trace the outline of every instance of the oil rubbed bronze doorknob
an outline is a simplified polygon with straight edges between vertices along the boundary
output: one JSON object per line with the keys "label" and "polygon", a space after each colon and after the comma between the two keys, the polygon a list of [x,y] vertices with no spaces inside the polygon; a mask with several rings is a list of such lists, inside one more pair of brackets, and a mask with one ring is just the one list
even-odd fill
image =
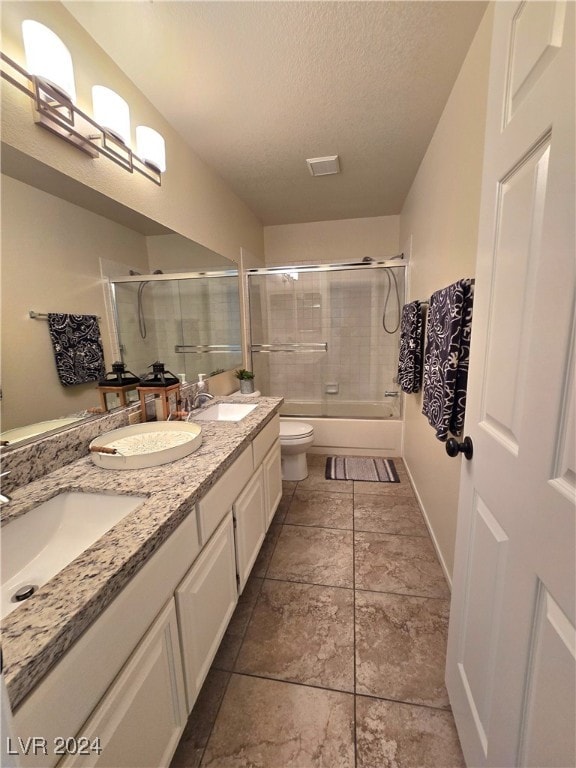
{"label": "oil rubbed bronze doorknob", "polygon": [[446,452],[451,457],[455,457],[462,452],[467,460],[471,460],[473,456],[473,445],[471,437],[466,436],[460,444],[455,438],[449,438],[446,443]]}

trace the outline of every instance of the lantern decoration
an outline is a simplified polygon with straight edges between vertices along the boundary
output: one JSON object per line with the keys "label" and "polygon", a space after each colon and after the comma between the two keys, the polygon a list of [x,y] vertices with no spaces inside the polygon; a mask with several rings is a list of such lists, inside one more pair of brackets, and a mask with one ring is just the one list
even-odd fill
{"label": "lantern decoration", "polygon": [[[152,420],[168,420],[170,414],[178,409],[180,397],[180,379],[169,371],[165,371],[164,363],[156,362],[151,366],[152,372],[141,378],[137,388],[139,395],[143,421]],[[149,420],[147,409],[147,399],[149,405],[152,394],[154,402],[154,409]]]}
{"label": "lantern decoration", "polygon": [[113,362],[112,371],[106,373],[104,377],[99,380],[98,387],[102,409],[108,411],[115,407],[124,407],[138,400],[137,387],[141,379],[130,371],[126,371],[125,365],[121,362]]}

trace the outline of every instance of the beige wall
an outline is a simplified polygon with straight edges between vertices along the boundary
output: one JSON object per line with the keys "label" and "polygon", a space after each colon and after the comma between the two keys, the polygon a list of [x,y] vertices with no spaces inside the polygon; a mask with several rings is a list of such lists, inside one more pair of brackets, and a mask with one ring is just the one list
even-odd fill
{"label": "beige wall", "polygon": [[161,269],[166,272],[207,271],[215,271],[235,269],[238,265],[199,245],[190,240],[175,234],[167,234],[146,237],[150,271]]}
{"label": "beige wall", "polygon": [[[474,276],[476,255],[485,123],[485,111],[493,9],[490,5],[479,28],[417,175],[405,202],[400,219],[400,243],[402,248],[408,248],[411,241],[411,259],[409,269],[409,299],[425,299],[435,291],[461,278]],[[405,421],[405,459],[448,575],[452,573],[461,460],[447,458],[444,444],[435,438],[434,432],[421,412],[422,402],[421,394],[406,396]]]}
{"label": "beige wall", "polygon": [[23,18],[32,18],[50,27],[69,48],[75,67],[78,107],[91,114],[91,87],[95,84],[103,84],[116,90],[130,105],[134,147],[135,125],[145,124],[159,131],[166,138],[167,168],[161,188],[138,174],[131,174],[104,158],[93,159],[35,125],[33,121],[30,98],[7,85],[2,86],[2,141],[26,154],[38,159],[79,182],[161,223],[170,229],[238,262],[241,247],[247,248],[259,259],[263,259],[263,237],[261,223],[242,201],[225,185],[221,178],[197,157],[165,120],[59,2],[3,2],[2,7],[2,47],[4,52],[21,65],[25,64],[20,25]]}
{"label": "beige wall", "polygon": [[137,232],[3,175],[1,200],[2,226],[1,316],[2,338],[2,430],[70,414],[100,404],[93,384],[64,388],[58,380],[46,321],[29,319],[28,311],[95,314],[101,317],[100,325],[107,369],[113,361],[103,284],[100,272],[100,259],[103,255],[144,272],[149,271],[145,237]]}
{"label": "beige wall", "polygon": [[267,266],[277,265],[351,262],[357,262],[368,256],[377,259],[389,258],[399,253],[399,215],[378,217],[314,222],[310,223],[268,226],[264,228],[265,258]]}

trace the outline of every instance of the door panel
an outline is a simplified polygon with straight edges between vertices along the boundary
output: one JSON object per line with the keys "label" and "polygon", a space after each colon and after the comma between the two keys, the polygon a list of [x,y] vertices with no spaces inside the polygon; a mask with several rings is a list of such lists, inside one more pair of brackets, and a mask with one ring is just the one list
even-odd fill
{"label": "door panel", "polygon": [[508,78],[510,84],[507,101],[507,115],[510,120],[519,105],[527,98],[537,80],[548,66],[562,45],[566,6],[565,2],[548,3],[544,2],[526,2],[521,4],[512,21],[511,49]]}
{"label": "door panel", "polygon": [[[575,648],[573,626],[560,607],[542,584],[540,584],[531,637],[531,654],[522,719],[523,723],[520,750],[520,764],[540,768],[545,765],[553,765],[562,768],[573,764],[574,754],[564,736],[573,731],[576,720],[576,710],[573,685],[573,680],[566,676],[566,669],[574,668]],[[563,707],[550,707],[550,701],[563,702]]]}
{"label": "door panel", "polygon": [[499,185],[496,225],[498,234],[494,255],[494,286],[491,299],[487,357],[487,368],[484,387],[483,425],[516,456],[519,448],[521,415],[523,411],[524,389],[527,383],[525,372],[527,352],[531,342],[531,320],[534,310],[534,282],[541,256],[541,230],[546,191],[549,151],[548,139],[521,160]]}
{"label": "door panel", "polygon": [[576,344],[576,333],[573,327],[570,348],[572,352],[568,358],[568,369],[566,375],[566,389],[562,399],[562,404],[559,416],[556,442],[558,449],[551,474],[550,483],[569,500],[573,499],[576,493],[576,441],[574,437],[576,433],[576,407],[575,370],[576,362],[574,352]]}
{"label": "door panel", "polygon": [[499,613],[502,600],[502,582],[500,578],[506,567],[508,537],[481,499],[477,498],[469,546],[470,557],[466,591],[467,617],[463,623],[459,653],[459,670],[466,688],[470,704],[476,714],[484,743],[489,720],[490,708],[490,690],[494,673],[496,631],[499,625]]}

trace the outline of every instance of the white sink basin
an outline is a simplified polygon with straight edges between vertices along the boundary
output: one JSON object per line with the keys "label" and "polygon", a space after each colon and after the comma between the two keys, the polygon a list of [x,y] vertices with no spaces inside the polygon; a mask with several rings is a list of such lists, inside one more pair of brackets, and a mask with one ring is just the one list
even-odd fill
{"label": "white sink basin", "polygon": [[254,404],[218,403],[202,410],[193,415],[194,421],[232,421],[236,422],[241,420],[254,410],[258,405]]}
{"label": "white sink basin", "polygon": [[20,604],[13,600],[14,593],[28,585],[38,588],[43,585],[95,542],[125,516],[143,503],[147,497],[96,493],[64,492],[39,505],[3,527],[1,533],[1,617],[6,616]]}

